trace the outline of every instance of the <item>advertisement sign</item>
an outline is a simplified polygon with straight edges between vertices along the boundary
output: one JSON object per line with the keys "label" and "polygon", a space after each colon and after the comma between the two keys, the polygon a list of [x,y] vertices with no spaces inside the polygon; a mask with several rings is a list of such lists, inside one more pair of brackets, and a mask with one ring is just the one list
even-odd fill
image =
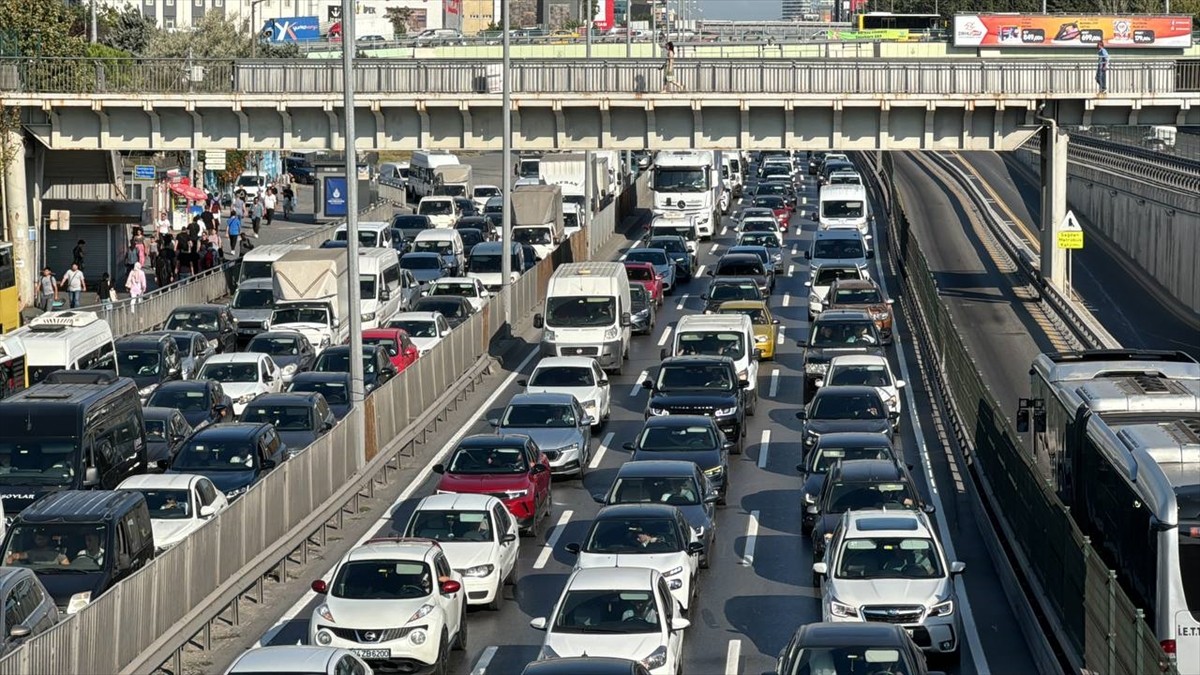
{"label": "advertisement sign", "polygon": [[873,41],[907,41],[912,39],[909,29],[871,29],[862,31],[846,30],[829,30],[829,38],[833,40],[852,41],[860,40]]}
{"label": "advertisement sign", "polygon": [[275,44],[283,44],[319,40],[321,35],[319,17],[315,16],[281,18],[268,19],[264,25],[261,35],[263,40]]}
{"label": "advertisement sign", "polygon": [[614,25],[614,4],[613,0],[595,0],[596,13],[593,18],[592,27],[598,31],[607,31],[612,29]]}
{"label": "advertisement sign", "polygon": [[323,193],[324,205],[323,212],[325,217],[347,217],[347,183],[344,176],[325,176],[324,181],[324,188]]}
{"label": "advertisement sign", "polygon": [[1102,40],[1107,47],[1126,48],[1189,48],[1192,44],[1192,20],[1191,16],[1043,15],[995,14],[959,14],[954,17],[954,47],[994,46],[999,47],[1093,47]]}

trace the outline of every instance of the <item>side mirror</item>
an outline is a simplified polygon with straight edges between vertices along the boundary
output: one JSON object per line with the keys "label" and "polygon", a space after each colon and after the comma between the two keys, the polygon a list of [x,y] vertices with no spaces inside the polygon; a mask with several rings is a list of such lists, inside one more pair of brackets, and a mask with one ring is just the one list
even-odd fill
{"label": "side mirror", "polygon": [[872,259],[875,257],[875,253],[874,249],[868,249],[866,253],[866,258],[868,259]]}
{"label": "side mirror", "polygon": [[[539,313],[534,315],[533,320],[533,326],[536,328],[544,328],[544,319],[543,315]],[[542,621],[544,622],[544,618]]]}
{"label": "side mirror", "polygon": [[499,427],[500,421],[499,423],[499,419],[493,418],[488,420],[489,425],[493,427]]}
{"label": "side mirror", "polygon": [[528,380],[524,379],[522,379],[517,381],[518,386],[525,387],[529,386],[528,385]]}
{"label": "side mirror", "polygon": [[951,563],[950,568],[951,574],[956,575],[961,574],[965,571],[966,567],[966,563],[957,561]]}
{"label": "side mirror", "polygon": [[703,543],[698,541],[694,541],[689,543],[687,548],[689,553],[694,554],[699,554],[703,552],[705,547]]}
{"label": "side mirror", "polygon": [[328,587],[327,583],[323,580],[317,579],[319,580],[314,580],[311,584],[311,590],[318,594],[326,594],[328,591]]}
{"label": "side mirror", "polygon": [[795,465],[795,468],[797,472],[803,474],[807,473],[807,469],[803,463]]}
{"label": "side mirror", "polygon": [[11,627],[10,632],[10,637],[14,639],[22,639],[28,637],[32,632],[28,626],[22,624],[18,624]]}
{"label": "side mirror", "polygon": [[681,631],[689,627],[691,625],[691,621],[678,615],[676,615],[671,618],[671,631]]}
{"label": "side mirror", "polygon": [[804,282],[804,286],[807,288],[811,288],[812,286],[813,285],[811,279],[810,281],[806,281]]}
{"label": "side mirror", "polygon": [[380,300],[386,301],[390,300],[391,296],[390,289],[385,288],[380,290]]}
{"label": "side mirror", "polygon": [[199,510],[199,516],[202,518],[207,518],[215,515],[216,511],[215,507],[211,505],[203,505]]}
{"label": "side mirror", "polygon": [[932,504],[922,504],[921,510],[925,513],[931,515],[936,512],[936,507]]}
{"label": "side mirror", "polygon": [[574,554],[578,554],[581,550],[580,544],[576,543],[569,543],[563,548],[569,553]]}
{"label": "side mirror", "polygon": [[811,252],[807,250],[803,252],[803,257],[806,259],[811,259]]}
{"label": "side mirror", "polygon": [[529,624],[533,629],[544,631],[547,627],[547,619],[543,617],[538,617],[531,620]]}
{"label": "side mirror", "polygon": [[633,442],[626,442],[622,444],[623,449],[631,451],[635,451],[635,446]]}
{"label": "side mirror", "polygon": [[823,387],[825,383],[823,379],[818,379],[814,381],[814,386],[817,388]]}
{"label": "side mirror", "polygon": [[460,582],[453,580],[446,580],[439,583],[440,592],[445,595],[451,595],[460,591],[463,585]]}
{"label": "side mirror", "polygon": [[660,349],[660,360],[664,360],[668,358],[670,354],[668,349],[664,347],[664,348]]}
{"label": "side mirror", "polygon": [[99,485],[100,481],[100,475],[98,469],[95,467],[88,467],[85,472],[84,483],[83,481],[84,486],[89,487]]}
{"label": "side mirror", "polygon": [[889,421],[894,422],[898,421],[899,417],[899,413],[892,411],[888,413],[888,417]]}
{"label": "side mirror", "polygon": [[432,468],[432,472],[439,474],[445,474],[445,465],[441,464],[435,464]]}
{"label": "side mirror", "polygon": [[581,421],[581,426],[591,426],[596,424],[597,420],[590,416],[585,416]]}
{"label": "side mirror", "polygon": [[805,510],[806,514],[814,516],[820,515],[819,508],[815,505],[808,505]]}
{"label": "side mirror", "polygon": [[828,568],[827,563],[823,562],[816,562],[818,563],[813,563],[812,568],[813,574],[823,576],[828,573]]}
{"label": "side mirror", "polygon": [[773,325],[778,325],[780,324],[780,320],[776,319],[773,319],[772,322]]}
{"label": "side mirror", "polygon": [[805,421],[807,418],[807,414],[805,410],[800,410],[795,413],[796,420]]}
{"label": "side mirror", "polygon": [[748,380],[744,380],[738,379],[738,389],[746,389],[750,387],[750,383]]}
{"label": "side mirror", "polygon": [[599,381],[598,386],[603,387],[609,387],[610,383],[608,379],[604,379]]}
{"label": "side mirror", "polygon": [[737,446],[734,442],[726,440],[722,444],[722,449],[729,451],[733,450]]}
{"label": "side mirror", "polygon": [[895,381],[895,385],[897,389],[901,389],[905,388],[907,384],[905,380],[900,379]]}
{"label": "side mirror", "polygon": [[752,353],[752,360],[757,361],[761,360],[763,353],[761,349],[754,349]]}
{"label": "side mirror", "polygon": [[798,347],[807,348],[808,344],[806,340],[799,340],[795,343]]}
{"label": "side mirror", "polygon": [[713,269],[709,269],[707,270],[706,271],[706,275],[711,277],[716,275],[715,274]]}
{"label": "side mirror", "polygon": [[500,540],[502,544],[507,544],[516,541],[518,535],[511,533],[507,533],[502,536]]}
{"label": "side mirror", "polygon": [[632,317],[631,313],[627,312],[623,312],[620,317],[620,327],[625,328],[632,326]]}
{"label": "side mirror", "polygon": [[894,303],[894,299],[889,298],[884,302],[888,305],[893,305]]}
{"label": "side mirror", "polygon": [[641,386],[645,389],[652,390],[654,385],[652,381],[648,379],[642,381]]}
{"label": "side mirror", "polygon": [[703,500],[705,504],[716,504],[720,499],[719,495],[714,491],[706,494]]}
{"label": "side mirror", "polygon": [[547,471],[547,467],[541,464],[536,464],[531,468],[530,473],[532,475],[538,475]]}

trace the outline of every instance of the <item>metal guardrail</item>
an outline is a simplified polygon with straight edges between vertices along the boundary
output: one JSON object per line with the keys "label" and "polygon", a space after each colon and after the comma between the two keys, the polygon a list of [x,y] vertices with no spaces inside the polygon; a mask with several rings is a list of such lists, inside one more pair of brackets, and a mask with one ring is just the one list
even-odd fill
{"label": "metal guardrail", "polygon": [[[1169,189],[1200,193],[1200,161],[1153,151],[1121,143],[1106,141],[1081,135],[1072,135],[1068,147],[1068,162],[1104,170],[1135,180]],[[1041,140],[1036,136],[1025,144],[1025,149],[1041,153]]]}
{"label": "metal guardrail", "polygon": [[[874,59],[834,61],[819,59],[676,59],[675,76],[687,91],[677,95],[711,94],[858,95],[1094,97],[1095,60]],[[339,65],[321,60],[43,59],[0,59],[0,91],[40,94],[207,94],[303,96],[341,94],[342,71]],[[662,88],[664,62],[660,59],[518,59],[511,66],[512,91],[517,94],[607,94],[659,92]],[[499,60],[436,60],[364,59],[355,65],[356,88],[360,95],[482,94],[489,91],[489,78],[499,78]],[[1174,93],[1176,68],[1174,60],[1122,59],[1110,66],[1108,95]]]}

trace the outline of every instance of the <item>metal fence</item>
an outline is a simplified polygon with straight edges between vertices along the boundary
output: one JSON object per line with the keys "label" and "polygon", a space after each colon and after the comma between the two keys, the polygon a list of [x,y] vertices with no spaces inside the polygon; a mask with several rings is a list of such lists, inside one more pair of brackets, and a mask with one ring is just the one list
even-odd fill
{"label": "metal fence", "polygon": [[[287,562],[292,555],[308,556],[308,541],[323,536],[327,523],[338,519],[383,474],[413,448],[472,390],[486,369],[492,340],[503,332],[504,302],[510,305],[514,321],[527,317],[542,302],[553,267],[587,249],[569,239],[560,256],[543,260],[500,295],[491,299],[484,309],[453,330],[442,342],[366,399],[365,450],[350,446],[356,436],[346,420],[291,460],[284,462],[234,503],[186,539],[52,629],[29,640],[0,661],[0,675],[72,675],[76,673],[145,673],[179,656],[181,650],[229,608],[236,624],[238,598],[256,592],[261,603],[261,579],[275,572],[285,579]],[[617,210],[629,199],[614,200],[600,220],[618,220]],[[586,229],[570,239],[585,242]]]}
{"label": "metal fence", "polygon": [[890,250],[909,296],[919,311],[914,313],[922,325],[916,332],[932,350],[953,403],[954,415],[973,447],[973,470],[981,475],[1006,537],[1056,630],[1055,635],[1072,660],[1094,672],[1110,675],[1136,675],[1165,672],[1166,659],[1155,635],[1070,516],[1064,505],[1041,477],[1031,455],[1023,450],[1017,433],[985,382],[947,307],[939,300],[939,290],[906,216],[902,200],[890,178],[893,172],[891,155],[884,153],[884,174],[890,184]]}
{"label": "metal fence", "polygon": [[[675,76],[688,91],[671,96],[703,94],[950,95],[983,96],[1039,95],[1071,97],[1096,94],[1094,59],[848,59],[844,60],[733,58],[715,60],[679,58],[675,63]],[[0,59],[0,91],[33,93],[127,94],[333,94],[342,92],[342,72],[338,63],[315,59],[277,60],[105,59],[44,58],[32,60]],[[512,91],[517,94],[646,93],[662,90],[664,62],[660,59],[521,59],[511,63]],[[499,60],[444,59],[440,60],[362,59],[355,66],[356,87],[359,94],[481,94],[488,91],[489,67],[494,74]],[[1109,96],[1176,92],[1177,61],[1157,59],[1121,59],[1110,65]]]}

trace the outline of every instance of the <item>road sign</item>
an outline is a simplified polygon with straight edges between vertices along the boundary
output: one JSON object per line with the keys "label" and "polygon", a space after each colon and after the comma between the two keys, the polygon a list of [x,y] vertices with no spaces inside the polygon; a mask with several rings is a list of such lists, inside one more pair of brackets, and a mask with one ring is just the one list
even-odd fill
{"label": "road sign", "polygon": [[205,152],[205,170],[222,171],[226,170],[226,152],[223,150],[211,150]]}
{"label": "road sign", "polygon": [[155,180],[156,176],[156,168],[152,165],[136,165],[134,169],[134,174],[133,176],[135,180]]}
{"label": "road sign", "polygon": [[1068,211],[1061,224],[1056,236],[1056,246],[1060,249],[1076,250],[1084,248],[1084,233],[1078,221],[1072,211]]}

